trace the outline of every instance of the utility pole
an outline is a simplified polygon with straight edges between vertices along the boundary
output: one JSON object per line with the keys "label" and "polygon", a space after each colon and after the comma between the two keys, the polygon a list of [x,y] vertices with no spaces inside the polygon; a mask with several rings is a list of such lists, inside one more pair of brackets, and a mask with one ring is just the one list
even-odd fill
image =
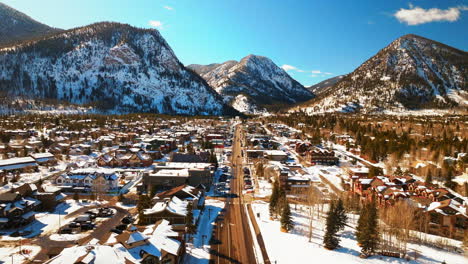
{"label": "utility pole", "polygon": [[230,224],[228,224],[228,245],[229,253],[228,255],[230,260],[231,257],[231,252],[230,237]]}

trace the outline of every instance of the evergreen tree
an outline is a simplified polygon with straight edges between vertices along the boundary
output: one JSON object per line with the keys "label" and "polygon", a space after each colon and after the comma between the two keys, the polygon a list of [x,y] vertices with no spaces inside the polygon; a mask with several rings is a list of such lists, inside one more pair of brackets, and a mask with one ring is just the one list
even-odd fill
{"label": "evergreen tree", "polygon": [[334,249],[338,247],[340,240],[337,234],[340,230],[344,229],[346,224],[347,218],[343,202],[340,198],[339,200],[331,202],[329,213],[328,211],[326,222],[326,232],[324,238],[324,244],[325,248],[330,249]]}
{"label": "evergreen tree", "polygon": [[281,228],[287,232],[288,232],[293,229],[294,225],[294,224],[291,217],[291,212],[289,203],[286,201],[282,210],[280,222],[281,224]]}
{"label": "evergreen tree", "polygon": [[445,183],[444,184],[447,188],[454,189],[457,185],[453,180],[453,170],[450,166],[449,168],[445,179]]}
{"label": "evergreen tree", "polygon": [[339,243],[339,239],[336,237],[337,229],[337,224],[335,214],[336,210],[335,209],[336,205],[336,201],[332,201],[331,205],[330,203],[330,208],[327,214],[326,223],[326,231],[324,237],[323,243],[325,248],[332,250],[338,247]]}
{"label": "evergreen tree", "polygon": [[143,222],[143,210],[151,207],[151,198],[147,195],[139,195],[139,198],[137,204],[137,209],[139,216],[139,223],[142,224],[148,224]]}
{"label": "evergreen tree", "polygon": [[77,191],[75,191],[73,195],[73,199],[76,201],[80,200],[79,199],[79,195]]}
{"label": "evergreen tree", "polygon": [[402,176],[403,174],[403,172],[400,166],[397,166],[396,170],[394,171],[394,175],[397,176]]}
{"label": "evergreen tree", "polygon": [[346,213],[342,199],[339,199],[337,202],[335,209],[335,213],[334,213],[336,218],[336,222],[338,230],[340,230],[344,229],[345,226],[348,218],[347,217]]}
{"label": "evergreen tree", "polygon": [[362,249],[361,252],[366,255],[373,253],[377,247],[379,241],[378,222],[378,213],[375,202],[375,200],[373,197],[372,201],[366,204],[361,212],[360,217],[358,221],[358,225],[356,229],[356,235],[358,243],[360,244]]}
{"label": "evergreen tree", "polygon": [[209,163],[210,163],[214,164],[217,169],[218,165],[218,160],[216,156],[212,150],[210,153],[209,159]]}
{"label": "evergreen tree", "polygon": [[196,227],[193,222],[194,218],[193,213],[193,205],[190,203],[188,203],[187,210],[186,223],[185,221],[186,227],[186,233],[190,235],[191,234],[195,234],[196,232]]}
{"label": "evergreen tree", "polygon": [[269,209],[270,217],[273,218],[277,215],[275,215],[277,204],[278,204],[279,194],[279,185],[278,181],[274,181],[273,186],[272,193],[270,197]]}
{"label": "evergreen tree", "polygon": [[428,185],[432,184],[432,174],[431,170],[428,170],[428,173],[427,173],[425,181],[426,185]]}
{"label": "evergreen tree", "polygon": [[121,192],[118,197],[118,201],[121,202],[125,201],[124,200],[124,196]]}
{"label": "evergreen tree", "polygon": [[358,244],[360,244],[361,246],[363,239],[364,241],[364,230],[365,232],[368,211],[368,205],[367,203],[361,208],[357,225],[356,230],[356,236]]}

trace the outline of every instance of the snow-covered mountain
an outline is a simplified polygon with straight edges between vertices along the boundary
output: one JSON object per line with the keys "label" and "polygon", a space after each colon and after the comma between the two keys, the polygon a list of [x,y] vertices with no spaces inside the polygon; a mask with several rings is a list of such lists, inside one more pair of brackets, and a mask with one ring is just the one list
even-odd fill
{"label": "snow-covered mountain", "polygon": [[316,98],[294,109],[305,109],[309,112],[338,111],[388,112],[424,109],[441,109],[466,108],[468,104],[468,53],[429,39],[414,35],[406,35],[394,41],[360,66],[353,72],[347,75],[333,86]]}
{"label": "snow-covered mountain", "polygon": [[24,42],[18,45],[0,49],[0,91],[9,95],[37,99],[54,99],[84,105],[90,105],[100,110],[120,113],[131,112],[146,112],[195,115],[212,115],[231,114],[237,112],[225,105],[222,98],[199,76],[186,68],[180,63],[172,50],[157,30],[151,29],[139,29],[124,24],[103,22],[62,32],[36,40]]}
{"label": "snow-covered mountain", "polygon": [[326,92],[329,88],[333,87],[336,83],[346,76],[347,75],[340,75],[325,80],[316,84],[306,87],[307,89],[316,95],[320,95],[322,93]]}
{"label": "snow-covered mountain", "polygon": [[11,44],[16,42],[41,36],[60,31],[59,29],[52,28],[48,26],[36,21],[28,16],[0,2],[0,46]]}
{"label": "snow-covered mountain", "polygon": [[191,65],[187,66],[202,76],[217,92],[223,96],[225,101],[231,105],[239,111],[246,113],[257,113],[264,112],[265,108],[269,110],[276,110],[282,107],[304,101],[313,98],[313,94],[292,78],[287,73],[268,58],[262,56],[250,55],[239,61],[228,61],[221,64],[199,65]]}

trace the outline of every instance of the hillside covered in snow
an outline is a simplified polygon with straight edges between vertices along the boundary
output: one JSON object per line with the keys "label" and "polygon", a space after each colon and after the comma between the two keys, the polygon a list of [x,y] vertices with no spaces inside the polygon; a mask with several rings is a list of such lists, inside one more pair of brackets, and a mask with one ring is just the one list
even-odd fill
{"label": "hillside covered in snow", "polygon": [[19,97],[30,99],[42,99],[63,101],[92,107],[104,112],[124,113],[129,112],[148,112],[169,114],[210,115],[232,114],[237,112],[224,104],[222,99],[201,77],[184,67],[179,61],[170,47],[157,30],[151,29],[140,29],[123,24],[103,22],[62,32],[36,40],[26,42],[10,47],[0,49],[0,92],[12,98]]}
{"label": "hillside covered in snow", "polygon": [[59,29],[56,29],[43,24],[20,12],[12,8],[5,4],[0,3],[0,46],[11,44],[16,42],[41,36],[49,34],[60,31]]}
{"label": "hillside covered in snow", "polygon": [[360,66],[353,72],[347,75],[333,86],[322,93],[318,97],[295,109],[304,109],[309,113],[332,111],[352,112],[356,111],[367,112],[384,112],[389,111],[402,112],[410,110],[431,109],[462,109],[468,107],[468,87],[467,83],[468,73],[468,53],[429,39],[414,35],[406,35],[394,41]]}
{"label": "hillside covered in snow", "polygon": [[239,111],[246,113],[258,113],[267,110],[277,110],[283,107],[313,98],[313,94],[292,78],[287,73],[268,58],[262,56],[250,55],[239,61],[228,61],[221,64],[199,65],[189,65],[188,67],[200,74],[217,92],[223,96],[225,101],[231,105]]}

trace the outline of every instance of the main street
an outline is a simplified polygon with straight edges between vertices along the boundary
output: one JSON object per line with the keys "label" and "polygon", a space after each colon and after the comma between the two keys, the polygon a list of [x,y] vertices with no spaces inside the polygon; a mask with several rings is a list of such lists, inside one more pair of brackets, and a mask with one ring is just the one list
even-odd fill
{"label": "main street", "polygon": [[243,159],[242,148],[245,143],[245,136],[241,125],[236,126],[231,159],[233,177],[231,180],[231,195],[227,198],[224,219],[218,223],[218,238],[221,242],[219,249],[212,258],[215,263],[242,263],[249,264],[258,263],[254,251],[254,245],[250,228],[246,212],[242,193],[243,187],[243,173],[242,169]]}

